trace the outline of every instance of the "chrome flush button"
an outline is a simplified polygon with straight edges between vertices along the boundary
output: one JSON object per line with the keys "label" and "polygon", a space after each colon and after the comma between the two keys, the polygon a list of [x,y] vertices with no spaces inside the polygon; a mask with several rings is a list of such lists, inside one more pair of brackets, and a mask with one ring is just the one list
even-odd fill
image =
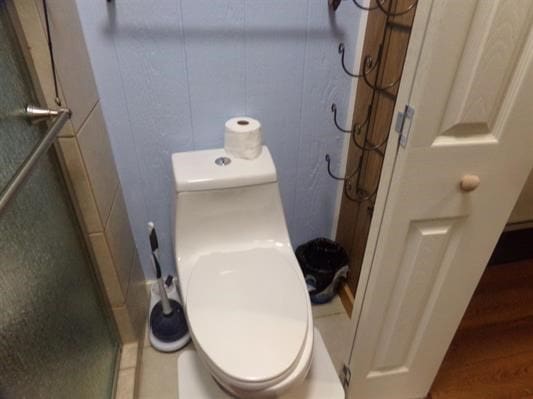
{"label": "chrome flush button", "polygon": [[226,166],[230,164],[231,163],[231,159],[227,157],[220,157],[215,160],[215,164],[216,164],[219,166]]}

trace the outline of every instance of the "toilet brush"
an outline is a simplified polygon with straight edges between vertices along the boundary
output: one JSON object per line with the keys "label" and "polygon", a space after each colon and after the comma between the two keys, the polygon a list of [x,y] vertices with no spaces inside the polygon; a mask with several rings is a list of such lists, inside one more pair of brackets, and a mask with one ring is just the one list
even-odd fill
{"label": "toilet brush", "polygon": [[157,235],[155,230],[155,226],[153,222],[148,222],[149,233],[149,237],[152,254],[152,259],[156,273],[157,283],[158,283],[161,300],[162,310],[163,314],[167,316],[171,314],[173,310],[172,310],[165,288],[163,280],[162,275],[161,269],[159,261],[159,251]]}
{"label": "toilet brush", "polygon": [[159,257],[159,248],[154,223],[148,223],[150,244],[152,253],[152,261],[156,272],[157,284],[159,289],[158,295],[160,299],[151,309],[149,320],[150,330],[150,339],[153,345],[157,349],[164,351],[174,351],[179,349],[189,341],[188,329],[183,308],[180,303],[176,300],[169,298],[167,294],[167,288],[163,280]]}

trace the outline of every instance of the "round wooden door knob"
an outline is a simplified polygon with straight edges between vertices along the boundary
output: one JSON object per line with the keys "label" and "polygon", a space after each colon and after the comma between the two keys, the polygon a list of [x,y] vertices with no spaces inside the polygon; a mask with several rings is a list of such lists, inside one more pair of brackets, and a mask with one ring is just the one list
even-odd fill
{"label": "round wooden door knob", "polygon": [[480,180],[479,176],[475,175],[464,175],[461,180],[460,185],[461,190],[465,192],[470,192],[476,189],[480,184]]}

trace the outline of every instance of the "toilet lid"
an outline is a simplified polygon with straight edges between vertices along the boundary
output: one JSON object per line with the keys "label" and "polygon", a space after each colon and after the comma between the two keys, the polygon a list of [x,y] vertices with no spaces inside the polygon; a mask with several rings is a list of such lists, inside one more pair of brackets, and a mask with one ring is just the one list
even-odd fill
{"label": "toilet lid", "polygon": [[238,380],[253,382],[270,380],[280,376],[287,372],[295,362],[305,341],[308,325],[308,297],[296,260],[275,249],[259,249],[236,252],[208,254],[199,259],[190,278],[187,291],[187,313],[191,332],[197,345],[218,369],[230,377]]}

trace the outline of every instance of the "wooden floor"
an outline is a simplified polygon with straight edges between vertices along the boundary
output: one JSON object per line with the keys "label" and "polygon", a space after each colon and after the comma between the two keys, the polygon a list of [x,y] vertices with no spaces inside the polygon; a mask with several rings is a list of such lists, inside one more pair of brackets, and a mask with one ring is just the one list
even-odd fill
{"label": "wooden floor", "polygon": [[487,268],[450,347],[429,395],[431,399],[451,398],[456,399],[496,399],[533,398],[533,259],[504,265],[498,265]]}

